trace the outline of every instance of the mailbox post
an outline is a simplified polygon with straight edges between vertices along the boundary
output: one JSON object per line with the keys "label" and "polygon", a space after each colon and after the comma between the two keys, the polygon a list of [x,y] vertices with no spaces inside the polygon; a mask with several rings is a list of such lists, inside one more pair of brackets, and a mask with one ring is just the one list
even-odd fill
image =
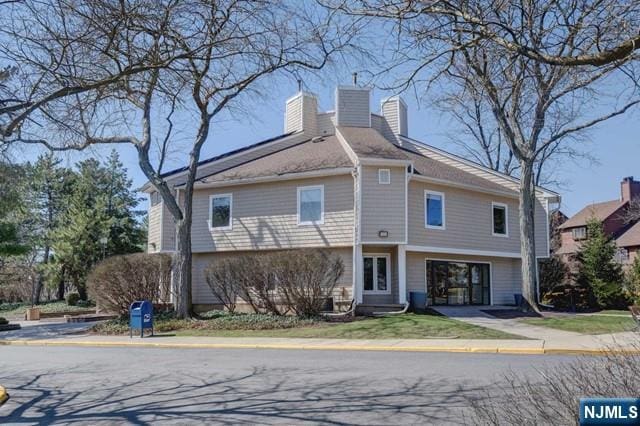
{"label": "mailbox post", "polygon": [[132,338],[134,328],[135,329],[140,329],[140,337],[144,338],[144,329],[151,329],[151,336],[153,336],[153,306],[151,302],[146,300],[144,301],[136,301],[131,304],[129,309],[130,317],[130,338]]}

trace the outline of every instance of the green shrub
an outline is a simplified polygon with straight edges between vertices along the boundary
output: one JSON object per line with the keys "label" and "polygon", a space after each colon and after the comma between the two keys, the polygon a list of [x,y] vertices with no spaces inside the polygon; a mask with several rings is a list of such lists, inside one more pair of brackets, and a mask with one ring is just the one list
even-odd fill
{"label": "green shrub", "polygon": [[629,299],[632,303],[636,305],[640,305],[640,254],[635,259],[629,270],[627,271],[626,280],[626,293]]}
{"label": "green shrub", "polygon": [[79,294],[75,292],[71,292],[66,295],[66,301],[67,305],[71,306],[75,306],[79,303],[80,299],[80,295]]}
{"label": "green shrub", "polygon": [[5,325],[9,323],[10,322],[3,317],[0,317],[0,326],[3,325]]}
{"label": "green shrub", "polygon": [[89,276],[87,283],[89,295],[96,303],[99,308],[108,312],[126,315],[132,302],[138,300],[146,300],[157,302],[169,297],[171,273],[171,257],[166,254],[153,254],[138,253],[129,255],[115,256],[106,259],[95,267]]}

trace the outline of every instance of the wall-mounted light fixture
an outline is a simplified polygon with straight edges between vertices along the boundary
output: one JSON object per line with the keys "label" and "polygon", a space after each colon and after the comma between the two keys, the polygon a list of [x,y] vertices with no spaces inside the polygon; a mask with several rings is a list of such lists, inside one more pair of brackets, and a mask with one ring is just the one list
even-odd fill
{"label": "wall-mounted light fixture", "polygon": [[384,230],[380,230],[378,233],[379,237],[382,238],[387,238],[389,235],[388,231]]}

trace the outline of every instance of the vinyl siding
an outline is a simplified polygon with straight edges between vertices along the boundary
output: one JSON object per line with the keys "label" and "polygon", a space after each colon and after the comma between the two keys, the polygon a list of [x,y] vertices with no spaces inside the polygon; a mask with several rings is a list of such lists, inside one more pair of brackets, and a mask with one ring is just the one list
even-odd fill
{"label": "vinyl siding", "polygon": [[172,214],[170,212],[164,203],[163,203],[162,224],[163,228],[162,237],[162,245],[161,247],[163,251],[171,251],[175,250],[176,229]]}
{"label": "vinyl siding", "polygon": [[[397,167],[377,166],[375,167],[362,167],[361,210],[362,230],[361,237],[362,242],[378,242],[383,243],[405,241],[405,178],[405,167]],[[391,184],[378,184],[378,169],[389,169],[391,174]],[[389,234],[387,238],[381,238],[378,234],[380,230],[386,230]]]}
{"label": "vinyl siding", "polygon": [[162,218],[162,213],[163,203],[159,203],[149,207],[148,214],[148,244],[147,248],[148,252],[157,252],[161,250],[161,240]]}
{"label": "vinyl siding", "polygon": [[[490,263],[492,304],[497,305],[514,303],[514,293],[521,293],[521,267],[519,259],[498,258],[492,257],[452,255],[436,253],[421,253],[411,252],[407,254],[407,291],[418,291],[422,292],[426,291],[426,266],[425,261],[428,259],[434,259],[454,261],[477,262],[486,262]],[[432,302],[428,297],[428,303]]]}
{"label": "vinyl siding", "polygon": [[[194,254],[193,259],[192,294],[192,304],[217,304],[219,302],[213,295],[206,281],[205,275],[205,271],[209,264],[215,261],[245,254],[252,254],[249,252],[228,252],[224,253],[202,253]],[[345,302],[351,300],[352,284],[352,272],[353,268],[352,251],[351,247],[331,249],[331,252],[337,254],[342,258],[345,269],[343,275],[339,280],[333,294],[335,302]]]}
{"label": "vinyl siding", "polygon": [[[414,180],[409,183],[409,244],[414,245],[473,250],[496,251],[515,253],[520,253],[520,245],[518,211],[518,201],[514,199],[486,194],[462,189],[420,182]],[[445,193],[445,230],[425,228],[425,207],[424,198],[426,189]],[[508,237],[492,236],[492,202],[508,204]],[[546,213],[542,205],[538,203],[535,216],[536,250],[538,256],[545,256],[547,252]]]}
{"label": "vinyl siding", "polygon": [[366,127],[370,127],[370,97],[369,90],[363,89],[338,88],[336,92],[336,100],[337,122],[337,126]]}
{"label": "vinyl siding", "polygon": [[317,115],[317,119],[318,133],[320,135],[331,135],[335,134],[335,123],[334,125],[335,114],[332,112],[328,112],[326,113],[322,113]]}
{"label": "vinyl siding", "polygon": [[[349,175],[335,176],[226,187],[218,189],[197,190],[194,194],[194,207],[192,231],[193,252],[200,252],[263,249],[282,249],[300,247],[352,246],[353,242],[353,178]],[[297,187],[313,185],[324,185],[324,224],[315,226],[297,226]],[[232,230],[220,230],[210,231],[208,226],[209,214],[209,196],[218,193],[233,194],[232,217]]]}

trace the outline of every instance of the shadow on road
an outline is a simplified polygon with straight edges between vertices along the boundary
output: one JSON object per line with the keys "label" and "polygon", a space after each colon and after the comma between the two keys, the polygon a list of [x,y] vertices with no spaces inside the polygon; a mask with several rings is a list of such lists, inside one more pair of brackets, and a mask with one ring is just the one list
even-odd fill
{"label": "shadow on road", "polygon": [[255,368],[247,373],[207,379],[193,375],[181,375],[178,382],[175,374],[160,374],[145,380],[128,380],[115,379],[108,383],[92,382],[92,372],[85,365],[74,368],[73,373],[53,370],[30,375],[28,371],[18,374],[1,375],[0,381],[10,388],[12,398],[0,410],[0,422],[33,423],[45,424],[56,423],[122,423],[147,424],[159,422],[179,423],[202,422],[225,424],[252,423],[270,424],[275,423],[377,424],[465,422],[461,411],[467,407],[470,396],[483,394],[477,388],[454,386],[448,380],[387,380],[383,383],[376,382],[375,378],[360,377],[341,380],[324,380],[320,378],[328,372],[306,369],[273,369]]}

